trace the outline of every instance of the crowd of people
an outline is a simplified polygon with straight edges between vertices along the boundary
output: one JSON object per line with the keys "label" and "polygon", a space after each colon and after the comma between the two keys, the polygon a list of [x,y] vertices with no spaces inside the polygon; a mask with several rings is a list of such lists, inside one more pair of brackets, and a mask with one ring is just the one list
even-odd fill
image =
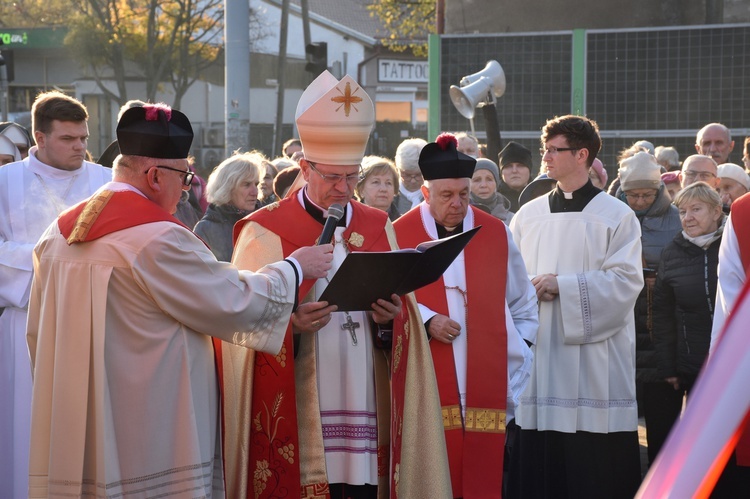
{"label": "crowd of people", "polygon": [[[411,137],[399,144],[392,158],[365,154],[374,123],[374,105],[354,79],[323,73],[303,92],[295,116],[298,137],[285,142],[278,158],[238,150],[214,167],[206,180],[197,175],[189,153],[194,133],[188,116],[165,105],[129,100],[118,115],[117,138],[97,161],[87,161],[88,114],[82,103],[58,91],[40,93],[32,107],[32,131],[10,122],[0,128],[0,498],[96,495],[146,497],[285,497],[376,498],[477,498],[632,497],[690,398],[691,390],[745,280],[743,250],[750,237],[732,218],[745,213],[750,187],[750,136],[742,143],[742,166],[731,162],[736,146],[726,125],[711,123],[696,132],[695,154],[641,140],[620,152],[614,179],[597,156],[602,144],[597,123],[583,116],[552,117],[541,129],[541,169],[536,173],[529,148],[510,140],[494,159],[469,132],[443,133],[433,142]],[[443,239],[479,227],[479,231],[438,280],[412,293],[382,297],[365,310],[344,310],[319,298],[350,252],[383,252]],[[717,497],[736,497],[750,486],[750,472],[732,456],[717,486]],[[645,420],[648,460],[642,463],[638,440],[638,418]]]}

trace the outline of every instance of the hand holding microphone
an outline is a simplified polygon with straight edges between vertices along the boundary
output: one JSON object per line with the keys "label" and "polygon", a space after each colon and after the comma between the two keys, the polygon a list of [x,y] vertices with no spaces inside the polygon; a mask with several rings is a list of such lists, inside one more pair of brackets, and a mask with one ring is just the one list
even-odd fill
{"label": "hand holding microphone", "polygon": [[344,208],[339,204],[332,204],[328,209],[328,215],[326,219],[322,233],[318,241],[317,245],[326,244],[330,243],[334,235],[337,224],[344,214]]}

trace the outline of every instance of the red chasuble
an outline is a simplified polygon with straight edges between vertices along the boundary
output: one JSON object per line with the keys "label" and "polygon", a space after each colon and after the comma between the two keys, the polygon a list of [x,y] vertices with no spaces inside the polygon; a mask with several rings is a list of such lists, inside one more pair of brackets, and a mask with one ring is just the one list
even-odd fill
{"label": "red chasuble", "polygon": [[[745,270],[746,278],[750,270],[750,195],[744,195],[731,204],[731,212],[734,230],[737,238],[742,265]],[[736,448],[737,464],[741,466],[750,467],[750,429],[744,424],[745,429],[740,436]],[[747,414],[746,420],[750,419],[750,413]]]}
{"label": "red chasuble", "polygon": [[[430,341],[440,396],[453,490],[453,496],[468,499],[501,497],[507,391],[507,333],[505,325],[505,294],[508,255],[507,236],[503,223],[495,218],[471,207],[474,213],[474,225],[482,227],[464,250],[466,282],[465,296],[468,351],[467,355],[466,420],[462,422],[460,399],[452,346],[435,340]],[[394,223],[400,248],[413,248],[430,238],[424,227],[420,208],[408,212]],[[440,314],[449,315],[444,282],[442,277],[434,283],[416,291],[417,301]]]}
{"label": "red chasuble", "polygon": [[[320,427],[311,429],[311,421],[298,420],[298,398],[295,375],[294,341],[291,321],[281,350],[277,356],[255,351],[251,404],[252,420],[242,424],[250,425],[249,442],[238,444],[250,454],[247,460],[249,467],[247,480],[255,485],[247,488],[247,496],[264,498],[281,497],[323,498],[330,497],[324,466],[307,473],[320,478],[311,483],[305,483],[303,468],[308,464],[302,462],[311,452],[304,444],[300,446],[300,426],[305,426],[310,431],[320,433]],[[235,225],[234,238],[236,243],[244,225],[252,220],[280,237],[284,258],[300,247],[313,245],[322,232],[322,225],[310,216],[299,203],[297,196],[293,195],[253,213]],[[351,251],[389,251],[391,247],[384,229],[388,218],[385,213],[352,201],[352,220],[342,236],[347,240]],[[387,496],[389,485],[387,478],[389,474],[388,421],[381,421],[379,413],[378,429],[378,463],[379,487]],[[394,321],[394,345],[402,340],[404,319],[400,317]],[[397,376],[403,376],[406,362],[401,362],[397,369],[392,367],[393,397],[396,397]],[[305,280],[300,287],[299,296],[301,303],[314,284],[315,280]],[[402,384],[400,399],[393,399],[391,411],[397,412],[404,395]],[[398,442],[391,430],[393,447]],[[392,456],[399,456],[400,452],[392,448]],[[378,393],[378,399],[389,394]],[[408,342],[404,343],[404,359]]]}
{"label": "red chasuble", "polygon": [[740,256],[742,264],[747,274],[750,267],[750,195],[744,195],[731,204],[731,214],[733,222],[733,227],[737,238],[740,251]]}
{"label": "red chasuble", "polygon": [[69,244],[94,240],[108,234],[147,223],[166,221],[174,223],[185,227],[180,221],[154,203],[138,193],[131,191],[113,191],[103,190],[63,212],[58,219],[58,227]]}

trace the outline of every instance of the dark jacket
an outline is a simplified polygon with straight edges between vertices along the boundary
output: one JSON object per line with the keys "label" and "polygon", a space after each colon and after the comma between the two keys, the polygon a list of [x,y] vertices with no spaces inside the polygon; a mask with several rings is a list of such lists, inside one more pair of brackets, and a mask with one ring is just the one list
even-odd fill
{"label": "dark jacket", "polygon": [[[396,219],[390,218],[397,213],[396,218],[406,213],[412,208],[412,204],[410,200],[404,196],[397,192],[388,211],[390,220],[392,221]],[[420,193],[420,198],[422,198]]]}
{"label": "dark jacket", "polygon": [[520,207],[519,202],[519,197],[523,189],[517,191],[508,186],[505,182],[501,179],[498,185],[497,191],[510,201],[510,205],[509,210],[514,213],[518,211]]}
{"label": "dark jacket", "polygon": [[231,205],[224,205],[218,206],[210,203],[205,214],[201,220],[195,226],[194,231],[209,247],[219,261],[231,261],[233,250],[233,242],[232,238],[233,228],[235,223],[249,214],[250,211],[240,210]]}
{"label": "dark jacket", "polygon": [[482,199],[472,193],[470,195],[470,204],[495,217],[503,221],[507,226],[509,223],[514,213],[510,209],[510,202],[506,197],[496,191],[490,199]]}
{"label": "dark jacket", "polygon": [[687,383],[692,384],[708,354],[709,350],[717,283],[718,254],[721,238],[714,241],[705,250],[688,241],[680,232],[662,253],[654,293],[653,335],[656,354],[658,376],[662,378],[677,376]]}
{"label": "dark jacket", "polygon": [[[677,207],[672,204],[662,184],[653,203],[645,213],[636,214],[641,226],[642,257],[644,269],[653,269],[653,272],[644,271],[644,277],[655,275],[664,247],[670,243],[681,230],[681,224]],[[653,292],[649,293],[647,281],[638,298],[634,309],[636,329],[636,380],[644,382],[655,382],[664,380],[658,375],[655,355],[650,328],[653,310]],[[625,195],[617,195],[623,200]]]}

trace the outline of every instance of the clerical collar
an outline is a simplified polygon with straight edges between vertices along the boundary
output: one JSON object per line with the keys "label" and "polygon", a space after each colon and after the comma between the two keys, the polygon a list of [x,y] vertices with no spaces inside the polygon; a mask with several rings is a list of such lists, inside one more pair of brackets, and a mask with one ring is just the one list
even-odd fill
{"label": "clerical collar", "polygon": [[438,238],[440,239],[457,234],[462,233],[463,231],[463,221],[460,223],[450,231],[445,227],[440,224],[436,221],[435,223],[437,231]]}
{"label": "clerical collar", "polygon": [[563,191],[558,183],[555,189],[550,194],[549,199],[550,211],[553,213],[568,212],[581,212],[594,197],[602,191],[595,187],[589,179],[586,184],[580,188],[572,192],[568,193]]}
{"label": "clerical collar", "polygon": [[[305,211],[323,226],[325,224],[326,214],[322,208],[309,199],[306,187],[305,187],[302,194]],[[347,214],[346,212],[348,205],[344,207],[344,214],[338,222],[336,226],[346,227]]]}

